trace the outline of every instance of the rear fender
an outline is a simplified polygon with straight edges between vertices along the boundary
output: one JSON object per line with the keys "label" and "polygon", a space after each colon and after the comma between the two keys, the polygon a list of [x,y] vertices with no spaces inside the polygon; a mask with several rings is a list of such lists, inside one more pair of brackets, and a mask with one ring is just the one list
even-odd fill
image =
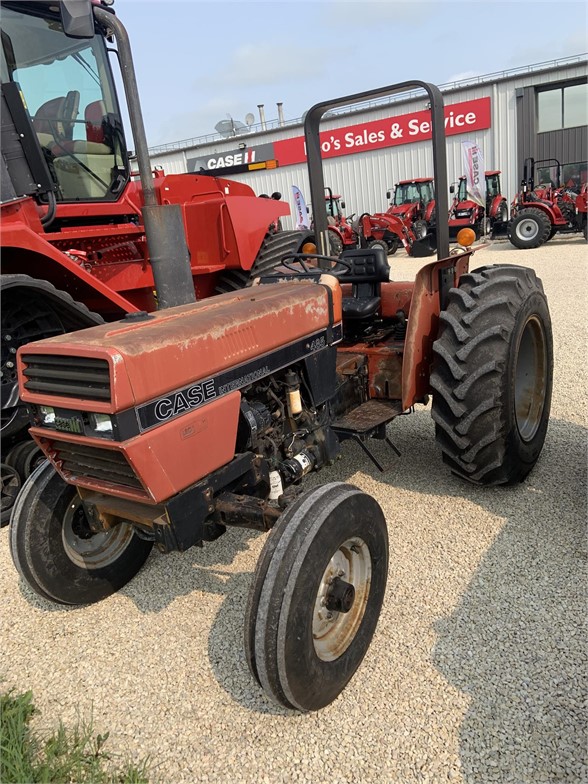
{"label": "rear fender", "polygon": [[404,411],[428,394],[431,363],[433,358],[432,346],[437,337],[441,303],[440,299],[441,277],[440,273],[446,271],[453,279],[452,285],[457,287],[460,278],[468,269],[471,252],[467,252],[428,264],[418,272],[415,280],[405,343],[402,368],[402,405]]}

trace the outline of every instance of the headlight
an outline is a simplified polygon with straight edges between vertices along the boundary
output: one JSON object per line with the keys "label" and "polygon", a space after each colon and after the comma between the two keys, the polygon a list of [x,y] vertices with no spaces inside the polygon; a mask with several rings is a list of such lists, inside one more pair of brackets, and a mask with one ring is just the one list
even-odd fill
{"label": "headlight", "polygon": [[95,432],[101,434],[112,434],[113,430],[113,424],[111,418],[108,414],[96,413],[92,413],[89,417],[91,429]]}
{"label": "headlight", "polygon": [[47,406],[40,406],[39,410],[41,422],[44,425],[55,425],[55,411],[53,407]]}

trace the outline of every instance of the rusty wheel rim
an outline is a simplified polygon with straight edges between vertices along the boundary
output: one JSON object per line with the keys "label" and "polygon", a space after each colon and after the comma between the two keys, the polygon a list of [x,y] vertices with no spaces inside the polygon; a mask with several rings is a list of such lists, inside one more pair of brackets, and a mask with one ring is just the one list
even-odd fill
{"label": "rusty wheel rim", "polygon": [[545,331],[541,322],[535,315],[527,320],[519,342],[515,373],[515,414],[517,427],[522,440],[526,442],[531,441],[538,431],[542,418],[545,401],[547,382],[547,352]]}
{"label": "rusty wheel rim", "polygon": [[[315,602],[312,622],[313,642],[316,655],[323,661],[333,661],[341,656],[351,644],[358,631],[364,616],[368,601],[371,581],[372,565],[369,549],[365,542],[359,537],[354,537],[341,544],[330,560],[322,576]],[[342,580],[353,586],[355,594],[351,608],[346,612],[330,611],[327,606],[329,593],[335,580]]]}
{"label": "rusty wheel rim", "polygon": [[94,533],[89,527],[81,500],[75,497],[69,505],[64,518],[62,530],[62,539],[65,551],[70,560],[77,566],[86,570],[92,570],[104,568],[118,560],[131,541],[133,534],[133,527],[123,522],[106,531]]}

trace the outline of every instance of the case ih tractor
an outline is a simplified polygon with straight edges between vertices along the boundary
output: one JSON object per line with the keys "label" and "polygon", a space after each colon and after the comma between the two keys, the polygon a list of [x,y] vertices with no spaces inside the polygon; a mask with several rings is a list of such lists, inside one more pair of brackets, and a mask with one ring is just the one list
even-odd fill
{"label": "case ih tractor", "polygon": [[506,198],[501,194],[500,171],[485,171],[486,193],[486,207],[482,206],[468,197],[466,176],[460,176],[456,193],[454,185],[450,185],[450,194],[455,193],[449,214],[449,223],[450,237],[456,237],[459,230],[465,227],[473,228],[477,238],[486,232],[492,237],[500,236],[505,233],[508,220],[508,206]]}
{"label": "case ih tractor", "polygon": [[[524,165],[524,172],[520,192],[515,196],[511,208],[511,219],[508,225],[508,236],[510,241],[516,248],[523,249],[536,248],[548,241],[557,233],[573,233],[582,232],[587,238],[586,201],[586,184],[573,180],[569,182],[562,182],[562,165],[555,159],[536,161],[532,158],[526,158]],[[536,183],[536,168],[540,172]],[[566,163],[563,168],[571,165]]]}
{"label": "case ih tractor", "polygon": [[[305,476],[335,462],[346,440],[354,441],[371,456],[370,438],[387,439],[387,425],[433,396],[432,413],[443,455],[453,472],[472,482],[488,485],[516,483],[524,479],[539,457],[548,424],[552,378],[552,346],[549,313],[540,282],[532,271],[519,266],[489,266],[468,273],[471,251],[449,255],[448,225],[440,226],[438,259],[422,268],[413,282],[390,282],[386,254],[377,248],[345,251],[339,260],[328,255],[328,226],[325,205],[319,130],[321,117],[331,109],[421,87],[431,104],[434,170],[441,196],[439,210],[447,212],[443,100],[438,88],[423,82],[404,83],[316,104],[304,120],[310,182],[319,254],[290,254],[275,273],[261,276],[249,288],[148,313],[132,313],[116,322],[27,344],[17,354],[20,391],[30,410],[33,437],[49,460],[30,475],[14,507],[10,528],[11,555],[24,583],[48,601],[73,605],[98,601],[125,585],[141,568],[154,544],[164,553],[204,545],[234,526],[270,531],[252,580],[245,621],[245,649],[252,675],[269,697],[281,705],[303,711],[317,710],[334,700],[356,672],[374,633],[384,596],[388,571],[388,542],[385,516],[374,498],[342,481],[305,488]],[[111,21],[117,39],[125,34],[119,21]],[[100,23],[106,12],[93,7]]]}
{"label": "case ih tractor", "polygon": [[356,228],[351,222],[353,215],[346,218],[343,211],[345,208],[345,203],[340,195],[334,194],[331,188],[327,186],[325,188],[325,205],[327,214],[331,255],[339,256],[344,249],[357,248],[359,244],[359,240]]}
{"label": "case ih tractor", "polygon": [[[433,178],[417,178],[398,182],[394,187],[393,198],[386,213],[396,216],[409,225],[415,235],[422,236],[427,232],[434,232],[436,220],[435,203],[435,186]],[[392,197],[391,190],[386,195],[389,202]]]}
{"label": "case ih tractor", "polygon": [[[2,97],[1,226],[2,272],[1,282],[2,340],[1,371],[3,520],[7,515],[18,485],[30,471],[39,455],[33,443],[21,444],[27,419],[17,395],[15,352],[25,342],[156,308],[155,286],[165,302],[167,295],[160,278],[180,268],[180,280],[200,298],[243,286],[252,275],[269,269],[285,253],[300,249],[305,237],[297,232],[277,232],[280,217],[290,212],[287,203],[258,198],[247,185],[209,176],[181,175],[150,177],[146,147],[142,151],[143,183],[132,180],[108,52],[112,13],[96,4],[101,14],[91,25],[92,37],[74,37],[79,1],[67,2],[2,2]],[[138,102],[136,85],[127,83],[129,109]],[[166,233],[160,232],[162,205],[167,215]],[[137,152],[144,131],[134,129]],[[186,275],[184,260],[190,258],[190,271]],[[149,228],[155,236],[147,243]]]}

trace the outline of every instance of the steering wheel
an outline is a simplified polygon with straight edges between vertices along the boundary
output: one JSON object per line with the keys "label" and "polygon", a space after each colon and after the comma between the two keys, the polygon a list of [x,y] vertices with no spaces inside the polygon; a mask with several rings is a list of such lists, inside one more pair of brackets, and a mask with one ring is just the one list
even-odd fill
{"label": "steering wheel", "polygon": [[[333,275],[337,277],[347,271],[352,272],[352,266],[350,262],[345,259],[325,255],[310,253],[291,253],[282,258],[281,262],[284,267],[296,273],[300,273],[300,269],[294,265],[297,261],[305,274],[318,276],[324,273]],[[308,258],[328,261],[333,265],[331,269],[325,269],[314,267],[309,267],[306,262]],[[345,269],[336,269],[339,265]]]}

